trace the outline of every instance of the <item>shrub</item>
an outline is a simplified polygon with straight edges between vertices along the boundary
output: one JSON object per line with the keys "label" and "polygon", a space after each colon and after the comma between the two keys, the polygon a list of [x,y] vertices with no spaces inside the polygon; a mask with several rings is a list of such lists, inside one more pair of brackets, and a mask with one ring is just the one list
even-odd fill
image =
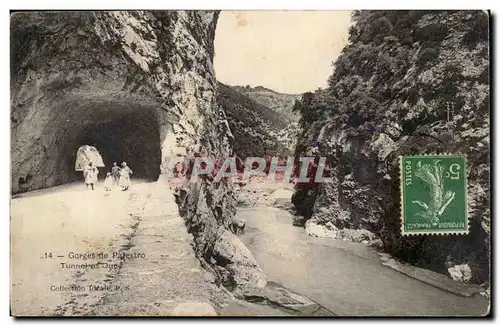
{"label": "shrub", "polygon": [[436,48],[425,48],[420,52],[419,57],[417,61],[418,63],[423,64],[427,62],[429,62],[437,58],[438,56],[438,52]]}
{"label": "shrub", "polygon": [[387,17],[383,16],[384,17],[379,18],[377,26],[377,32],[382,34],[386,34],[392,31],[393,29],[393,25]]}
{"label": "shrub", "polygon": [[464,35],[462,40],[467,46],[471,47],[482,41],[488,41],[489,23],[488,16],[482,12],[476,12],[472,24],[472,28]]}
{"label": "shrub", "polygon": [[402,46],[406,46],[413,47],[413,42],[414,44],[413,37],[409,36],[408,36],[404,38],[403,38],[400,43]]}
{"label": "shrub", "polygon": [[435,24],[430,24],[418,29],[414,33],[414,38],[418,41],[425,42],[423,41],[434,42],[440,42],[446,38],[449,32],[448,28],[445,24],[437,23],[433,23]]}

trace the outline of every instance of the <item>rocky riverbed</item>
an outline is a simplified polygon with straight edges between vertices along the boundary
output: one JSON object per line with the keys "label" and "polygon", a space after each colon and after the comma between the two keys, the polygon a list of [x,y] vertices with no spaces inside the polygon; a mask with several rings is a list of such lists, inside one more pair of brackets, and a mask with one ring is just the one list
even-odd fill
{"label": "rocky riverbed", "polygon": [[448,316],[463,315],[476,316],[485,315],[489,310],[489,300],[481,294],[485,289],[472,285],[467,285],[454,281],[448,276],[398,262],[384,254],[380,253],[366,244],[337,239],[312,237],[308,235],[303,227],[293,226],[294,215],[289,203],[291,190],[291,185],[267,184],[256,180],[240,190],[239,207],[237,218],[245,222],[245,232],[239,237],[250,250],[270,281],[276,282],[295,292],[308,298],[319,304],[336,315],[351,316],[432,316],[443,315]]}

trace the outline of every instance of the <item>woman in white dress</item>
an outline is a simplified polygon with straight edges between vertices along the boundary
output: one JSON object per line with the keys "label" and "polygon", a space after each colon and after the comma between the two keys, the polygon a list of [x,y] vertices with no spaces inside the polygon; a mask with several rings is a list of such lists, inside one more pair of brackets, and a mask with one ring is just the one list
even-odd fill
{"label": "woman in white dress", "polygon": [[130,186],[131,184],[130,179],[130,175],[134,174],[133,173],[133,171],[127,166],[126,162],[123,162],[121,165],[119,184],[123,191],[127,190]]}
{"label": "woman in white dress", "polygon": [[94,185],[97,185],[98,175],[99,171],[98,170],[95,166],[93,166],[92,162],[89,162],[89,164],[86,168],[84,172],[86,186],[87,190],[89,185],[91,185],[92,190],[94,190]]}

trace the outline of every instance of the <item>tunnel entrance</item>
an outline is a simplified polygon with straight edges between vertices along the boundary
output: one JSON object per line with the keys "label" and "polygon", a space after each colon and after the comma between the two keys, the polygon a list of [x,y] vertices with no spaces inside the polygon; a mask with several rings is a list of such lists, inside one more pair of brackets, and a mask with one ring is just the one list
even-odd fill
{"label": "tunnel entrance", "polygon": [[106,172],[110,172],[114,161],[119,165],[124,161],[134,172],[134,177],[155,180],[158,178],[161,160],[160,143],[158,131],[148,125],[144,125],[139,121],[125,119],[123,120],[93,124],[92,126],[87,127],[84,131],[77,139],[78,144],[86,144],[96,147],[101,154],[105,167],[100,167],[100,178],[105,178]]}
{"label": "tunnel entrance", "polygon": [[107,172],[110,172],[114,161],[119,165],[124,161],[134,172],[133,177],[153,181],[157,180],[160,174],[161,154],[160,128],[155,109],[151,107],[140,107],[132,108],[124,103],[101,103],[86,109],[68,110],[68,115],[59,120],[59,126],[52,124],[56,137],[57,155],[59,178],[57,184],[79,180],[83,180],[82,171],[75,171],[75,163],[77,156],[77,149],[84,145],[95,147],[101,155],[104,167],[99,167],[99,179],[104,179]]}
{"label": "tunnel entrance", "polygon": [[12,192],[17,193],[55,186],[84,179],[82,171],[74,171],[78,147],[85,145],[95,147],[102,156],[104,167],[99,169],[99,178],[103,180],[115,161],[118,165],[125,161],[134,172],[133,179],[143,179],[147,181],[156,181],[161,173],[162,145],[171,132],[169,118],[154,97],[135,94],[123,91],[96,90],[82,91],[55,95],[46,105],[40,107],[42,114],[30,116],[31,121],[36,121],[30,130],[24,125],[18,126],[12,131],[14,138],[22,139],[14,143],[11,153],[13,157],[12,162],[16,163],[12,173]]}

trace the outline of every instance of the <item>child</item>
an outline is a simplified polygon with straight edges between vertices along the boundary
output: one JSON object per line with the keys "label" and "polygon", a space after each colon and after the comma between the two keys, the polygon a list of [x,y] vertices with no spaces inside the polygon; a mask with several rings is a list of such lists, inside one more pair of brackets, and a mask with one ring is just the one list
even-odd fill
{"label": "child", "polygon": [[105,179],[104,184],[105,191],[110,191],[113,184],[113,177],[110,172],[108,172]]}

